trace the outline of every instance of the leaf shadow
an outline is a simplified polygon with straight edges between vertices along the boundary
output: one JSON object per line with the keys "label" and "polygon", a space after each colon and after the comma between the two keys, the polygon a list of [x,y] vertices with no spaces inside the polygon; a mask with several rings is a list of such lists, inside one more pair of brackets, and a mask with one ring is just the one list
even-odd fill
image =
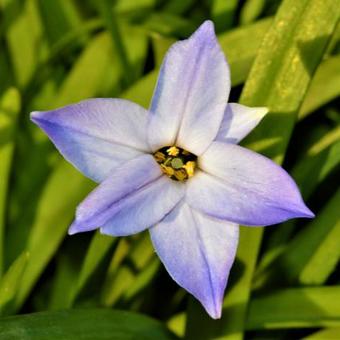
{"label": "leaf shadow", "polygon": [[296,111],[292,111],[288,112],[270,112],[261,122],[258,127],[253,130],[242,142],[241,145],[251,149],[264,155],[269,158],[276,159],[283,156],[283,150],[285,150],[295,121],[296,120],[291,118],[296,116]]}
{"label": "leaf shadow", "polygon": [[310,77],[312,77],[317,68],[320,61],[320,56],[323,53],[315,53],[315,51],[321,51],[325,49],[329,40],[330,36],[328,35],[323,35],[308,41],[297,41],[297,47],[299,51],[301,59],[305,69]]}

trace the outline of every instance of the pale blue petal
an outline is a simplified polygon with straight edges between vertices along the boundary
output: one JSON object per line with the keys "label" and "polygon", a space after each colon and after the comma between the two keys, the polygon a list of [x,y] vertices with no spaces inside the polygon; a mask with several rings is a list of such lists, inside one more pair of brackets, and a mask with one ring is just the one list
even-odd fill
{"label": "pale blue petal", "polygon": [[102,182],[79,206],[76,213],[76,219],[70,228],[69,233],[72,234],[92,230],[100,227],[102,233],[118,236],[133,234],[141,231],[160,221],[178,202],[184,195],[184,185],[174,182],[162,173],[159,166],[151,155],[146,154],[127,162],[122,166],[114,170],[107,179]]}
{"label": "pale blue petal", "polygon": [[199,166],[204,171],[198,171],[193,178],[188,181],[186,200],[191,206],[212,216],[241,224],[252,226],[259,226],[279,223],[292,218],[303,217],[314,217],[313,213],[306,207],[295,183],[286,171],[267,158],[237,145],[213,142],[209,148],[199,159]]}
{"label": "pale blue petal", "polygon": [[149,151],[146,138],[147,111],[136,104],[122,99],[92,99],[54,110],[42,112],[33,112],[30,117],[39,127],[43,129],[65,158],[88,177],[98,182],[106,178],[113,169],[130,159]]}
{"label": "pale blue petal", "polygon": [[158,224],[150,229],[151,238],[157,253],[170,275],[177,283],[196,297],[202,304],[212,318],[220,318],[224,292],[227,282],[230,270],[235,257],[238,242],[239,226],[229,222],[216,219],[195,211],[186,204],[180,204]]}
{"label": "pale blue petal", "polygon": [[253,130],[267,113],[268,113],[268,109],[264,107],[255,107],[251,108],[240,104],[234,103],[229,103],[226,108],[222,122],[218,133],[215,140],[221,142],[237,144]]}
{"label": "pale blue petal", "polygon": [[151,104],[151,116],[148,134],[149,143],[153,150],[169,145],[177,145],[197,155],[202,153],[216,136],[224,113],[230,90],[230,79],[229,68],[215,35],[212,21],[205,21],[189,39],[175,43],[170,49],[166,55],[162,65],[156,89]]}

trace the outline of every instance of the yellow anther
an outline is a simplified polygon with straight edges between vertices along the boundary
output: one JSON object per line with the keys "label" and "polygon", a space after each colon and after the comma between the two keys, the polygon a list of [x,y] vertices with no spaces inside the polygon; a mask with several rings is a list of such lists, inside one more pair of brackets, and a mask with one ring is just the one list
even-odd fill
{"label": "yellow anther", "polygon": [[176,170],[174,173],[175,178],[179,181],[183,181],[187,179],[188,177],[188,176],[185,170],[183,169],[178,169],[180,170]]}
{"label": "yellow anther", "polygon": [[163,164],[161,164],[161,169],[166,175],[170,177],[174,175],[175,174],[175,170],[172,167],[166,166]]}
{"label": "yellow anther", "polygon": [[175,146],[173,146],[167,149],[167,153],[171,156],[177,156],[179,153],[179,149]]}
{"label": "yellow anther", "polygon": [[183,168],[186,170],[188,177],[192,177],[194,174],[194,172],[196,164],[194,161],[188,161],[184,166],[183,164]]}
{"label": "yellow anther", "polygon": [[163,153],[158,151],[158,152],[155,153],[154,156],[157,162],[160,163],[164,162],[166,158],[164,154]]}

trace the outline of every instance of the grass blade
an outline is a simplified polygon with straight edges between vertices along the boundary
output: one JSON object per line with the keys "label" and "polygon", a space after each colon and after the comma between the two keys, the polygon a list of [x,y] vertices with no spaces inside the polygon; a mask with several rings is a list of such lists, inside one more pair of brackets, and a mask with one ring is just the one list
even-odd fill
{"label": "grass blade", "polygon": [[294,288],[283,290],[261,297],[255,298],[251,301],[246,326],[247,330],[268,329],[297,328],[340,327],[340,306],[339,302],[340,286],[329,287],[325,286],[324,287],[306,288]]}
{"label": "grass blade", "polygon": [[338,56],[331,57],[321,63],[312,81],[309,89],[305,99],[299,113],[299,119],[302,119],[312,112],[319,108],[328,102],[334,99],[340,95],[340,55]]}
{"label": "grass blade", "polygon": [[16,128],[18,114],[20,109],[20,96],[18,91],[14,88],[11,88],[5,92],[0,99],[0,181],[1,179],[0,186],[0,279],[2,275],[4,264],[4,237],[6,213],[8,208],[7,203],[7,194],[9,181],[11,170],[12,159],[14,148],[14,136]]}
{"label": "grass blade", "polygon": [[0,315],[6,314],[6,311],[15,298],[21,279],[29,257],[29,253],[25,252],[19,256],[9,268],[3,277],[0,282]]}
{"label": "grass blade", "polygon": [[278,260],[279,265],[272,267],[277,269],[279,267],[286,278],[291,281],[297,281],[301,284],[306,285],[322,285],[335,268],[340,258],[340,249],[339,245],[340,233],[340,221],[339,217],[340,195],[340,190],[338,190],[319,215],[304,229],[295,237],[287,247],[281,258]]}
{"label": "grass blade", "polygon": [[43,339],[47,337],[50,340],[54,340],[61,339],[65,340],[84,339],[118,339],[125,340],[129,339],[164,340],[175,339],[161,324],[150,318],[145,316],[129,312],[104,309],[79,309],[54,312],[45,312],[2,318],[0,325],[0,337],[3,339],[13,340],[18,339]]}
{"label": "grass blade", "polygon": [[[45,187],[39,203],[34,224],[28,241],[27,250],[30,254],[29,260],[24,272],[14,306],[14,310],[18,310],[22,305],[36,282],[58,247],[65,236],[69,225],[73,217],[75,208],[78,203],[85,195],[93,185],[90,181],[86,179],[76,170],[69,164],[62,161],[51,175]],[[67,185],[65,185],[65,178],[67,178]]]}

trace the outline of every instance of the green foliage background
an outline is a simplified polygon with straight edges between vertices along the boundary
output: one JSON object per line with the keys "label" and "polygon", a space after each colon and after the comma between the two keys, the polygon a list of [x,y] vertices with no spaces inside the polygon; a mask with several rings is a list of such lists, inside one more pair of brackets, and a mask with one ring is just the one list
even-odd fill
{"label": "green foliage background", "polygon": [[[171,0],[0,0],[0,339],[169,339],[177,337],[191,339],[340,339],[340,106],[340,28],[339,24],[340,4],[339,0],[267,0]],[[214,20],[220,42],[231,66],[233,88],[230,99],[252,106],[267,106],[271,112],[243,144],[281,163],[295,178],[307,203],[316,214],[315,220],[295,220],[264,229],[242,227],[240,245],[225,296],[223,318],[217,321],[210,319],[199,305],[171,280],[154,253],[147,232],[132,237],[112,238],[95,233],[67,236],[67,229],[74,215],[75,207],[94,185],[64,161],[40,130],[29,121],[29,111],[50,109],[92,97],[124,97],[148,107],[160,64],[165,52],[172,43],[191,34],[205,18]]]}

